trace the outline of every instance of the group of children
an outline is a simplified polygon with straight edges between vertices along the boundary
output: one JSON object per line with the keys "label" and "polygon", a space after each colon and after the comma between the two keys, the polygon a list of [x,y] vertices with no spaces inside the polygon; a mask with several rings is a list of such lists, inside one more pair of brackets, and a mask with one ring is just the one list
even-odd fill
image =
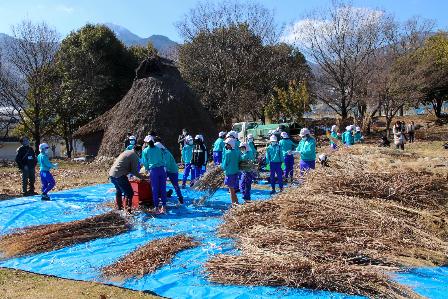
{"label": "group of children", "polygon": [[361,143],[364,139],[361,132],[361,128],[356,126],[352,125],[347,126],[345,132],[341,134],[339,132],[338,134],[338,129],[336,125],[331,126],[330,139],[330,146],[334,149],[338,148],[337,147],[337,140],[341,140],[342,144],[346,146],[351,146],[357,143]]}

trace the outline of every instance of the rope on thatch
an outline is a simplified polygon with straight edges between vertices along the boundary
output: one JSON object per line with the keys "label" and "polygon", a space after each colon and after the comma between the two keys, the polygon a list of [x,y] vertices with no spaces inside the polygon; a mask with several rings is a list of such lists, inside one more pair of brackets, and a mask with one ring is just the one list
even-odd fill
{"label": "rope on thatch", "polygon": [[104,214],[81,220],[71,222],[37,226],[24,228],[17,232],[0,237],[0,254],[2,258],[9,258],[51,251],[101,238],[111,237],[125,232],[129,230],[130,226],[126,219],[114,211]]}
{"label": "rope on thatch", "polygon": [[138,248],[134,251],[123,257],[113,264],[103,268],[102,271],[104,277],[115,280],[121,280],[132,277],[139,277],[152,272],[164,265],[169,264],[174,256],[179,252],[200,245],[193,238],[183,235],[178,235],[176,236],[154,240]]}

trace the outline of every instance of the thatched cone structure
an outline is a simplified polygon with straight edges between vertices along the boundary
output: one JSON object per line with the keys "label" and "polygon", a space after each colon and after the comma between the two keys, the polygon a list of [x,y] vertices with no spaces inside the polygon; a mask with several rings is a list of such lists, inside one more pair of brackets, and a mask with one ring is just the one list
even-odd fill
{"label": "thatched cone structure", "polygon": [[75,134],[76,138],[80,138],[84,143],[87,155],[113,157],[118,155],[124,148],[124,143],[128,130],[137,136],[139,143],[150,131],[154,131],[163,138],[163,143],[172,151],[174,156],[179,156],[177,138],[183,128],[187,128],[191,134],[203,134],[209,144],[214,140],[217,133],[216,127],[207,111],[183,80],[179,71],[172,61],[158,56],[153,56],[142,62],[136,72],[136,77],[133,85],[123,99],[107,112],[79,129]]}

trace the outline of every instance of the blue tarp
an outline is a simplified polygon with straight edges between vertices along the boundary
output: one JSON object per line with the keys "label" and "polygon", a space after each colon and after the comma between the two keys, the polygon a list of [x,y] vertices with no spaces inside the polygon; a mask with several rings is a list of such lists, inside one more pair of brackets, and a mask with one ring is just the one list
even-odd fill
{"label": "blue tarp", "polygon": [[[335,298],[348,298],[349,296],[326,292],[316,292],[302,289],[263,287],[227,286],[207,282],[204,273],[203,264],[210,256],[220,253],[237,253],[231,240],[217,237],[216,228],[222,221],[221,216],[229,208],[230,200],[227,190],[219,190],[202,208],[189,204],[198,197],[198,193],[183,189],[187,204],[181,207],[174,207],[175,196],[167,215],[154,217],[143,214],[136,215],[133,230],[111,238],[100,239],[50,252],[30,256],[11,259],[0,262],[0,267],[7,267],[72,279],[109,283],[136,290],[148,290],[162,296],[173,298]],[[71,221],[82,219],[103,213],[109,209],[102,204],[113,200],[114,193],[107,192],[114,186],[107,184],[53,193],[51,202],[41,201],[39,197],[21,198],[0,202],[0,234],[5,234],[14,229],[32,225],[37,225]],[[108,281],[100,276],[100,269],[151,240],[183,233],[192,236],[201,242],[201,246],[181,252],[173,260],[171,264],[163,267],[151,274],[121,282]],[[448,293],[448,271],[445,267],[433,269],[421,269],[397,276],[398,280],[415,287],[418,292],[432,298],[444,298],[444,294]],[[263,200],[269,197],[268,191],[254,190],[253,195],[254,200]]]}

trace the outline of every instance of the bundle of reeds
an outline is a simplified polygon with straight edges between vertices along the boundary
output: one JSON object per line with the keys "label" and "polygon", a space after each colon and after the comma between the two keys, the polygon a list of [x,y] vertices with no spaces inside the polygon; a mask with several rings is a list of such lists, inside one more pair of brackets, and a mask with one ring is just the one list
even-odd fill
{"label": "bundle of reeds", "polygon": [[392,281],[392,272],[412,266],[424,266],[445,265],[448,261],[448,198],[441,183],[428,174],[403,168],[398,172],[384,166],[381,173],[375,175],[372,170],[376,165],[367,163],[368,156],[351,154],[352,149],[342,149],[332,157],[330,168],[319,168],[307,175],[301,188],[290,188],[268,201],[252,203],[232,208],[224,217],[225,223],[218,229],[221,236],[235,238],[240,255],[220,255],[212,258],[205,266],[210,279],[214,282],[251,285],[282,285],[340,292],[373,297],[400,298],[419,297],[410,290]]}
{"label": "bundle of reeds", "polygon": [[179,235],[177,236],[154,240],[138,248],[134,251],[125,256],[113,264],[102,269],[103,276],[115,280],[121,280],[132,277],[140,277],[154,271],[165,264],[169,264],[173,257],[179,252],[200,245],[193,238],[183,235]]}
{"label": "bundle of reeds", "polygon": [[200,199],[195,203],[202,204],[208,199],[213,196],[218,189],[223,185],[224,179],[225,177],[223,169],[219,166],[209,166],[206,172],[199,180],[194,183],[193,190],[204,192]]}
{"label": "bundle of reeds", "polygon": [[64,223],[52,224],[24,228],[19,231],[0,237],[0,254],[2,258],[9,258],[51,251],[100,238],[111,237],[129,230],[131,226],[126,219],[116,212],[107,213],[82,220]]}

